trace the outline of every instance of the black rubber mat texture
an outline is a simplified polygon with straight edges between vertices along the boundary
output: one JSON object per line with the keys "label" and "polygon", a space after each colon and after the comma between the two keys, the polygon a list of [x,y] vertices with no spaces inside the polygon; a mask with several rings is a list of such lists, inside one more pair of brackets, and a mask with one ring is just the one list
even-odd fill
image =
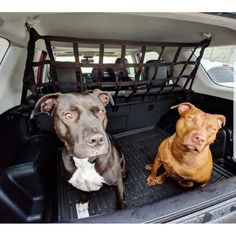
{"label": "black rubber mat texture", "polygon": [[[125,157],[128,171],[128,178],[124,181],[126,201],[128,208],[135,207],[157,201],[177,195],[190,190],[186,190],[179,185],[173,180],[171,178],[167,178],[161,186],[147,187],[146,180],[149,174],[149,171],[145,170],[144,166],[148,163],[153,163],[157,149],[162,140],[169,136],[169,135],[159,128],[145,130],[135,133],[127,133],[118,135],[115,139]],[[59,177],[58,182],[58,192],[59,196],[58,201],[58,221],[68,221],[77,219],[76,207],[76,203],[80,202],[81,198],[80,191],[68,184],[63,177]],[[89,193],[89,212],[90,216],[114,211],[116,207],[115,200],[115,196],[113,188],[108,186],[105,186],[98,191]],[[215,164],[210,184],[227,177],[223,170],[219,169]]]}

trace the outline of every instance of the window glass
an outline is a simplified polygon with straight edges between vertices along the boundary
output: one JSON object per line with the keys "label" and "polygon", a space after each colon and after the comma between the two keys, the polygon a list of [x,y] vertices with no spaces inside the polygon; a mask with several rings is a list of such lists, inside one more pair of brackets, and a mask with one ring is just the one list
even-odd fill
{"label": "window glass", "polygon": [[6,52],[9,46],[9,41],[5,39],[0,37],[0,65]]}
{"label": "window glass", "polygon": [[216,83],[222,86],[233,87],[234,87],[234,67],[236,60],[236,46],[221,46],[219,47],[210,47],[205,49],[204,54],[202,58],[201,63],[204,68],[212,80]]}
{"label": "window glass", "polygon": [[[99,61],[99,56],[92,56],[94,57],[86,58],[86,59],[82,57],[82,61],[81,59],[82,64],[85,63],[91,64],[98,63]],[[56,61],[66,61],[73,62],[74,60],[74,56],[56,56]],[[115,63],[117,57],[111,56],[104,56],[103,60],[104,64],[109,63]],[[82,65],[81,71],[82,69],[82,73],[91,73],[91,72],[93,68],[92,66],[90,67],[83,67]],[[128,68],[127,68],[129,76],[132,77],[134,77],[135,73],[134,68],[132,67]],[[133,59],[131,55],[126,55],[127,62],[132,64],[133,63],[134,63]]]}
{"label": "window glass", "polygon": [[149,51],[151,52],[147,52],[145,53],[144,62],[145,63],[151,60],[157,60],[159,55],[158,54],[158,53],[154,51]]}

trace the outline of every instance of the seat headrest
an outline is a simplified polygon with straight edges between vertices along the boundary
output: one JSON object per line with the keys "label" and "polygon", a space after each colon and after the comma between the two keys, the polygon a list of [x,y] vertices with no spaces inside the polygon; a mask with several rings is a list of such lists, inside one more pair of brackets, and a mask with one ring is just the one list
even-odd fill
{"label": "seat headrest", "polygon": [[82,74],[80,69],[74,68],[69,67],[71,63],[69,62],[62,62],[58,63],[57,61],[56,66],[56,71],[58,86],[58,91],[64,93],[73,92],[77,92],[77,83],[80,81],[81,75]]}
{"label": "seat headrest", "polygon": [[[123,58],[117,58],[115,62],[115,64],[117,64],[121,63],[121,59]],[[128,63],[128,61],[125,57],[124,59],[124,63]]]}
{"label": "seat headrest", "polygon": [[[130,73],[129,68],[125,68],[126,67],[122,68],[116,68],[115,71],[116,74],[119,78],[119,74],[122,73],[122,77],[126,77],[130,76],[128,74]],[[117,58],[115,62],[115,64],[120,64],[122,62],[122,58]],[[128,61],[125,57],[124,60],[124,64],[128,63]]]}
{"label": "seat headrest", "polygon": [[[148,80],[152,79],[155,72],[155,63],[154,65],[152,64],[158,61],[156,60],[150,60],[146,62],[147,65],[150,64],[152,65],[145,67],[143,74],[143,76],[144,80]],[[159,66],[158,71],[154,79],[157,80],[155,79],[162,78],[167,78],[167,66]],[[159,62],[164,62],[163,60]]]}
{"label": "seat headrest", "polygon": [[99,79],[99,77],[102,82],[115,82],[115,73],[112,68],[108,68],[104,70],[105,69],[97,68],[93,68],[91,74],[91,75],[93,82],[97,82]]}
{"label": "seat headrest", "polygon": [[102,78],[103,76],[104,70],[103,69],[94,67],[92,70],[91,75],[93,81],[96,82],[100,79],[98,78]]}

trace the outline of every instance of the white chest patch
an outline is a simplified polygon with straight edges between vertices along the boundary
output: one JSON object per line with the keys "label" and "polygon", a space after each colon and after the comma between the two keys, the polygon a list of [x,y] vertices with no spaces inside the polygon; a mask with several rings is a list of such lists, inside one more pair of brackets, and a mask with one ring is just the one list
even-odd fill
{"label": "white chest patch", "polygon": [[73,157],[73,159],[77,168],[77,169],[73,174],[71,178],[68,182],[74,186],[75,187],[83,191],[95,191],[99,190],[102,186],[102,183],[105,183],[105,181],[103,177],[99,175],[95,169],[95,163],[91,164],[88,160],[88,158],[84,159],[81,159]]}

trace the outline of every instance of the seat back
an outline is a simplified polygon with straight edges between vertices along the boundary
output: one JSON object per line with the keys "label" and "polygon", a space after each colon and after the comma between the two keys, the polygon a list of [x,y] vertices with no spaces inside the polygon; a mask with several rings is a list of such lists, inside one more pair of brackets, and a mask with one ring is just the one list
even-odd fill
{"label": "seat back", "polygon": [[[125,78],[129,77],[129,73],[128,69],[123,66],[118,67],[120,68],[117,67],[115,70],[116,77],[120,79],[125,80],[124,78]],[[115,64],[121,64],[122,60],[122,58],[117,58],[115,62]],[[124,62],[124,64],[128,63],[128,61],[125,57]]]}
{"label": "seat back", "polygon": [[56,63],[56,67],[55,65],[56,71],[56,76],[58,91],[63,93],[76,92],[78,91],[78,83],[82,82],[81,81],[81,69],[75,68],[70,67],[71,62],[59,62],[61,63]]}
{"label": "seat back", "polygon": [[[156,60],[150,60],[145,63],[149,64],[149,63],[152,65],[145,67],[145,68],[143,72],[143,79],[145,80],[149,80],[153,79],[153,78],[155,71],[155,67],[154,63],[158,61]],[[155,76],[154,80],[162,79],[167,78],[167,66],[159,66],[158,70]],[[160,61],[163,62],[165,61]]]}

